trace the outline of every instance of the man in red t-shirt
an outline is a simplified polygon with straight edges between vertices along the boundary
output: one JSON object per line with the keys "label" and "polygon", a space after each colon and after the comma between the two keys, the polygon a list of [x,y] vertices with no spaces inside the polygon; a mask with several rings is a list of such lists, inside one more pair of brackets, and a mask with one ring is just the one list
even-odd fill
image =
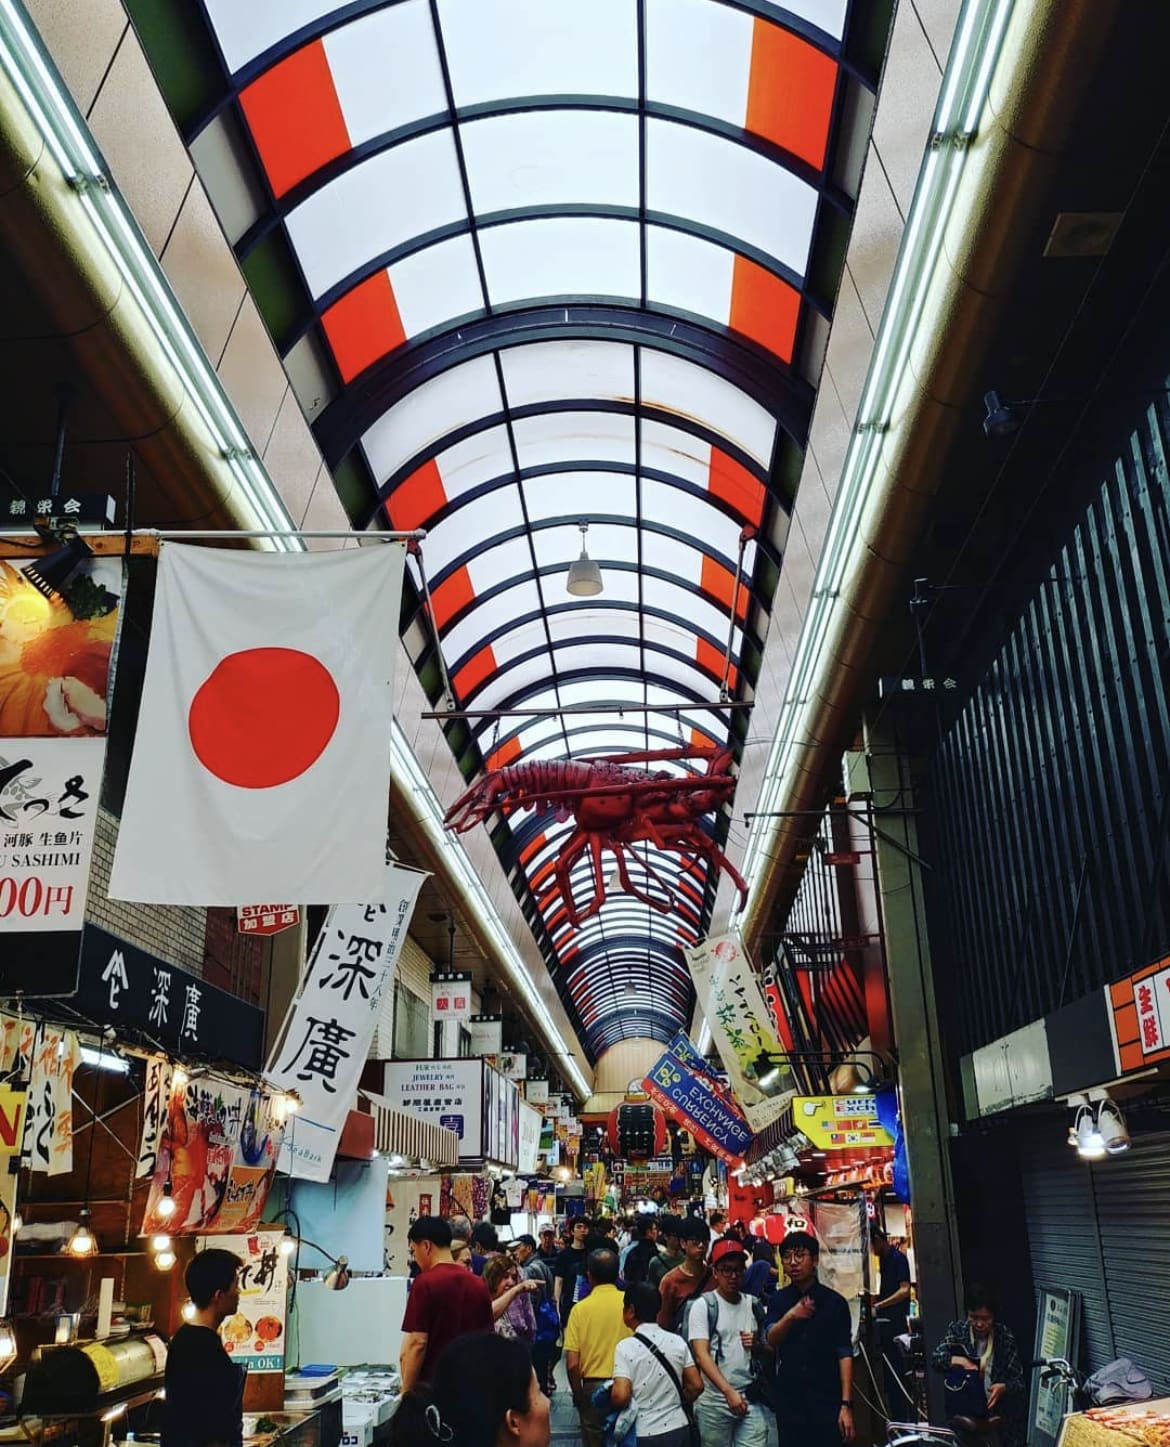
{"label": "man in red t-shirt", "polygon": [[483,1280],[455,1262],[451,1251],[452,1233],[449,1223],[437,1217],[421,1217],[408,1229],[409,1250],[421,1273],[411,1285],[402,1324],[400,1367],[403,1393],[431,1379],[439,1353],[452,1340],[468,1333],[493,1330],[493,1305],[491,1295]]}

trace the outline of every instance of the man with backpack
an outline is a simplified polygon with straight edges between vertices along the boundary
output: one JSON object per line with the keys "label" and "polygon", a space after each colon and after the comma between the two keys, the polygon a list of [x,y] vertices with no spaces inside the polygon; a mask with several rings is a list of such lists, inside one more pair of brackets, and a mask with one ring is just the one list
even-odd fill
{"label": "man with backpack", "polygon": [[553,1370],[560,1356],[558,1343],[561,1333],[560,1321],[554,1298],[554,1274],[552,1266],[540,1258],[535,1239],[529,1234],[522,1234],[510,1245],[510,1253],[517,1265],[522,1279],[535,1280],[541,1284],[541,1293],[533,1302],[536,1320],[536,1335],[532,1348],[533,1365],[542,1390],[547,1396],[554,1392]]}
{"label": "man with backpack", "polygon": [[694,1412],[704,1447],[766,1447],[769,1425],[767,1411],[751,1389],[757,1373],[752,1357],[765,1346],[763,1336],[763,1314],[754,1298],[739,1290],[747,1264],[744,1246],[735,1239],[718,1240],[710,1252],[715,1291],[699,1294],[689,1303],[685,1333],[706,1384]]}
{"label": "man with backpack", "polygon": [[657,1323],[667,1330],[681,1332],[681,1322],[684,1305],[692,1296],[708,1288],[711,1283],[711,1273],[706,1261],[710,1238],[709,1228],[701,1218],[691,1217],[683,1222],[679,1232],[683,1255],[681,1264],[664,1275],[659,1284],[662,1304]]}

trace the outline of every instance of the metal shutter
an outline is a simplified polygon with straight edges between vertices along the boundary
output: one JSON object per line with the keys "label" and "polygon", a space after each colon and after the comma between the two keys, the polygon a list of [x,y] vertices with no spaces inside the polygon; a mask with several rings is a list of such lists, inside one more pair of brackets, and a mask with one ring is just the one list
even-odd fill
{"label": "metal shutter", "polygon": [[[1035,1287],[1067,1288],[1081,1293],[1080,1365],[1093,1369],[1114,1358],[1113,1337],[1091,1169],[1062,1138],[1066,1121],[1049,1117],[1044,1119],[1044,1126],[1022,1151],[1026,1218]],[[1021,1343],[1022,1354],[1031,1344]]]}
{"label": "metal shutter", "polygon": [[1109,1292],[1115,1356],[1127,1356],[1148,1373],[1158,1396],[1170,1392],[1170,1133],[1136,1137],[1130,1151],[1094,1165],[1092,1171],[1098,1226]]}

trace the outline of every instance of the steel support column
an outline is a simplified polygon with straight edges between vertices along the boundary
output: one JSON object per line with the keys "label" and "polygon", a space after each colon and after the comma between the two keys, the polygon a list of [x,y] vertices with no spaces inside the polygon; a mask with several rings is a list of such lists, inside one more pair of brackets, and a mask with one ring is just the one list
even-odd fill
{"label": "steel support column", "polygon": [[[865,718],[863,751],[846,755],[850,799],[867,796],[876,813],[891,807],[874,839],[877,884],[883,922],[891,1015],[898,1057],[901,1113],[910,1176],[917,1285],[927,1352],[941,1339],[947,1323],[959,1315],[961,1273],[949,1156],[949,1117],[926,918],[910,761],[900,750],[887,720],[870,715]],[[928,1371],[927,1386],[932,1420],[944,1422],[942,1376]]]}

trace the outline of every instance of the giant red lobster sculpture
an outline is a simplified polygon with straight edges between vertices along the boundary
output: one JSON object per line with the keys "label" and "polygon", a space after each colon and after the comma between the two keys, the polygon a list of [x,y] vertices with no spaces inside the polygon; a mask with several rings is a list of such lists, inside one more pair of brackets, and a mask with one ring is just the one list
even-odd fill
{"label": "giant red lobster sculpture", "polygon": [[[552,809],[560,820],[574,815],[576,826],[559,853],[554,875],[574,926],[600,911],[606,897],[601,853],[607,849],[615,855],[620,882],[627,893],[664,913],[672,912],[672,898],[668,884],[640,856],[637,862],[667,898],[656,898],[634,885],[626,862],[634,844],[644,843],[694,859],[704,858],[730,874],[746,903],[746,883],[699,821],[702,816],[720,807],[735,792],[731,750],[712,745],[674,748],[576,760],[522,763],[489,772],[453,804],[445,816],[446,827],[463,833],[496,811],[506,814],[531,808]],[[594,895],[587,909],[578,911],[572,892],[569,873],[587,849],[592,861]],[[706,758],[707,772],[684,774],[633,768],[629,764]]]}

